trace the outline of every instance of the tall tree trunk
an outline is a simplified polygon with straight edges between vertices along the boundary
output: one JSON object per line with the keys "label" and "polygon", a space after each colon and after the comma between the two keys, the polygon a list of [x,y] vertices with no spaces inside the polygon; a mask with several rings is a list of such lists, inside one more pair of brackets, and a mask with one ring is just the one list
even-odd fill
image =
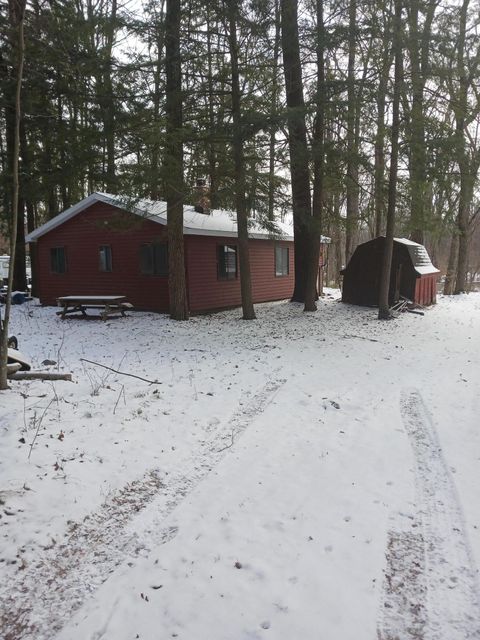
{"label": "tall tree trunk", "polygon": [[400,117],[400,102],[402,79],[402,42],[401,38],[402,18],[402,0],[395,0],[395,14],[393,27],[394,79],[392,110],[391,154],[389,176],[386,234],[380,282],[378,319],[390,319],[389,302],[389,296],[394,235],[398,164]]}
{"label": "tall tree trunk", "polygon": [[13,290],[27,291],[26,255],[25,232],[25,208],[27,211],[27,216],[33,212],[31,174],[31,155],[26,136],[24,113],[21,110],[19,130],[19,148],[21,159],[21,174],[19,177],[19,189],[18,212],[17,235],[15,258],[15,266],[13,286]]}
{"label": "tall tree trunk", "polygon": [[207,77],[208,111],[209,137],[207,144],[207,151],[206,151],[209,181],[209,196],[212,209],[217,209],[219,204],[218,195],[219,178],[218,175],[218,163],[215,138],[216,118],[214,100],[215,94],[214,89],[212,39],[211,10],[210,4],[207,4],[207,18],[207,32],[206,36],[207,40]]}
{"label": "tall tree trunk", "polygon": [[[65,210],[71,206],[68,195],[68,173],[70,169],[67,165],[66,156],[66,123],[64,122],[63,111],[64,106],[60,87],[57,86],[57,94],[56,102],[57,120],[56,124],[57,134],[57,142],[60,164],[62,170],[58,180],[59,184],[59,191],[61,203],[61,209]],[[59,84],[59,78],[57,78],[57,85]]]}
{"label": "tall tree trunk", "polygon": [[245,196],[246,180],[245,175],[245,162],[243,148],[245,140],[242,128],[241,115],[240,80],[239,75],[237,29],[237,18],[238,4],[236,0],[228,0],[229,46],[231,69],[232,91],[232,104],[233,138],[232,142],[235,173],[235,201],[236,207],[241,291],[243,319],[249,320],[256,318],[253,303],[249,251],[248,228],[247,210]]}
{"label": "tall tree trunk", "polygon": [[[427,167],[427,161],[425,131],[425,117],[424,94],[430,55],[431,29],[435,10],[439,3],[438,0],[429,0],[425,3],[420,0],[412,0],[407,5],[408,11],[409,37],[408,41],[411,70],[412,98],[410,125],[410,163],[409,170],[410,176],[411,208],[410,217],[411,239],[423,245],[427,221],[426,191]],[[419,22],[419,15],[422,7],[425,18],[422,26]]]}
{"label": "tall tree trunk", "polygon": [[[15,150],[16,110],[15,94],[16,90],[15,69],[7,75],[5,94],[5,113],[6,163],[5,178],[6,182],[4,191],[5,211],[9,213],[13,211],[13,197],[14,181],[12,171],[15,161]],[[24,229],[22,225],[24,218],[24,212],[25,172],[19,175],[19,192],[17,208],[17,217],[19,221],[17,225],[14,257],[10,261],[13,272],[13,290],[25,291],[27,286],[26,275]],[[13,233],[13,218],[11,214],[7,219],[8,238],[11,238]],[[23,125],[23,117],[20,113],[20,129]]]}
{"label": "tall tree trunk", "polygon": [[343,255],[343,247],[341,225],[341,203],[340,194],[335,193],[333,199],[333,238],[335,261],[334,281],[336,286],[340,286],[341,280],[340,271],[346,262]]}
{"label": "tall tree trunk", "polygon": [[375,238],[381,235],[384,222],[385,196],[385,121],[386,99],[388,76],[390,65],[390,54],[387,48],[383,53],[382,67],[380,73],[379,82],[376,99],[377,109],[377,116],[375,142],[374,171],[374,202]]}
{"label": "tall tree trunk", "polygon": [[169,293],[170,315],[173,320],[187,320],[189,314],[188,310],[184,250],[183,219],[183,199],[184,195],[183,172],[182,90],[180,44],[181,0],[167,0],[166,9],[166,111],[167,119],[165,169],[165,184],[167,200],[167,219],[169,270]]}
{"label": "tall tree trunk", "polygon": [[10,256],[8,277],[7,294],[3,319],[0,318],[0,390],[8,389],[7,372],[8,346],[8,334],[11,306],[11,296],[12,292],[18,218],[19,180],[20,130],[21,108],[21,90],[24,61],[24,24],[25,0],[9,0],[9,15],[12,34],[12,49],[14,53],[13,58],[15,66],[16,85],[15,98],[15,119],[12,176],[13,187],[12,192],[12,218],[10,242]]}
{"label": "tall tree trunk", "polygon": [[455,280],[458,249],[458,236],[454,231],[451,238],[449,253],[447,268],[443,291],[444,295],[453,295],[455,288]]}
{"label": "tall tree trunk", "polygon": [[347,145],[346,206],[345,258],[347,263],[353,252],[355,231],[357,226],[359,210],[358,163],[358,150],[355,143],[355,125],[357,104],[355,86],[355,72],[357,17],[357,0],[350,0],[349,11],[348,54],[347,93]]}
{"label": "tall tree trunk", "polygon": [[312,212],[312,222],[310,236],[309,264],[307,270],[307,277],[305,301],[305,311],[315,311],[317,307],[315,303],[317,296],[317,283],[319,271],[320,242],[322,229],[324,201],[324,146],[325,124],[325,32],[323,12],[323,0],[316,0],[316,53],[317,75],[316,100],[316,112],[313,136],[313,149],[314,171]]}
{"label": "tall tree trunk", "polygon": [[59,213],[54,180],[55,164],[55,157],[53,141],[51,137],[51,133],[48,129],[44,129],[42,132],[44,150],[42,155],[43,157],[43,171],[46,175],[47,183],[47,192],[46,196],[47,214],[48,219],[52,219]]}
{"label": "tall tree trunk", "polygon": [[[30,243],[29,248],[29,253],[31,269],[31,296],[38,297],[38,285],[37,252],[37,247],[36,243]],[[26,203],[27,217],[27,232],[30,233],[37,227],[36,223],[35,208],[33,203],[29,198]]]}
{"label": "tall tree trunk", "polygon": [[312,215],[309,170],[309,159],[305,119],[305,107],[303,89],[302,69],[300,59],[298,24],[298,11],[297,0],[281,0],[282,39],[283,61],[285,81],[289,143],[295,254],[295,284],[292,300],[301,302],[305,301],[307,271],[309,262],[308,257],[310,251],[309,228]]}
{"label": "tall tree trunk", "polygon": [[102,93],[101,102],[103,110],[103,118],[105,145],[106,161],[106,167],[104,179],[105,188],[109,193],[117,193],[116,168],[115,159],[116,155],[115,148],[115,99],[113,87],[113,48],[115,37],[117,14],[117,0],[111,0],[111,6],[110,15],[106,17],[106,39],[104,68],[102,76],[102,85],[101,89]]}
{"label": "tall tree trunk", "polygon": [[419,23],[419,0],[412,0],[409,19],[410,31],[410,50],[412,94],[410,145],[410,178],[411,200],[411,218],[410,223],[412,240],[423,245],[425,224],[424,217],[425,196],[424,198],[426,161],[424,115],[423,97],[424,85],[421,72],[419,42],[420,44]]}
{"label": "tall tree trunk", "polygon": [[273,123],[278,106],[279,83],[278,79],[280,40],[280,27],[281,25],[279,0],[275,0],[275,30],[273,52],[272,85],[272,89],[270,111],[270,119],[271,121],[269,135],[269,153],[268,190],[268,219],[274,221],[275,192],[275,161],[276,139],[277,125]]}
{"label": "tall tree trunk", "polygon": [[21,187],[21,181],[19,178],[19,192],[17,208],[16,238],[15,245],[14,272],[12,287],[14,291],[27,291],[26,258],[25,231],[25,203]]}
{"label": "tall tree trunk", "polygon": [[455,132],[457,159],[460,175],[460,189],[457,220],[458,232],[458,257],[455,288],[453,293],[458,294],[466,291],[468,259],[469,225],[469,213],[475,185],[476,171],[472,173],[466,147],[466,122],[468,106],[468,81],[464,55],[466,33],[467,15],[470,0],[463,0],[460,12],[460,26],[457,51],[457,71],[459,88],[454,107],[456,124]]}
{"label": "tall tree trunk", "polygon": [[469,224],[469,216],[474,192],[475,176],[470,173],[470,168],[462,163],[460,166],[460,190],[458,216],[457,220],[458,232],[458,256],[456,276],[456,282],[454,292],[456,294],[462,293],[467,291],[467,282],[468,260],[470,231]]}
{"label": "tall tree trunk", "polygon": [[160,152],[161,128],[160,107],[162,98],[161,85],[161,75],[163,70],[164,56],[163,52],[165,35],[164,15],[165,0],[161,0],[158,10],[158,15],[154,16],[155,24],[154,28],[155,33],[156,57],[153,76],[154,91],[153,94],[153,118],[154,130],[151,157],[150,184],[149,190],[150,196],[153,200],[159,200],[161,191],[160,186]]}

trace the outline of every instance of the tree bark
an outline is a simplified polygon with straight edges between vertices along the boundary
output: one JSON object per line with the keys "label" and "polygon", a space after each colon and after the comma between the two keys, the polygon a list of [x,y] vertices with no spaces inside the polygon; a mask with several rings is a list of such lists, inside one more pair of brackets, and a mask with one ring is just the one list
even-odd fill
{"label": "tree bark", "polygon": [[299,44],[297,0],[281,0],[282,43],[287,109],[287,117],[289,144],[295,255],[295,282],[292,300],[301,302],[305,300],[308,257],[310,252],[309,227],[312,216],[309,169],[309,159],[305,118],[305,105],[303,93],[303,83]]}
{"label": "tree bark", "polygon": [[450,245],[448,261],[446,274],[443,291],[444,295],[452,295],[455,289],[456,271],[457,258],[458,250],[458,237],[455,231],[452,235]]}
{"label": "tree bark", "polygon": [[161,85],[161,76],[163,69],[163,52],[165,36],[165,28],[163,16],[165,4],[165,0],[161,0],[159,4],[158,13],[154,18],[155,22],[154,26],[156,50],[156,57],[153,76],[153,119],[154,129],[151,155],[150,186],[149,190],[152,200],[158,200],[161,194],[160,181],[160,154],[161,128],[160,107],[162,98]]}
{"label": "tree bark", "polygon": [[385,198],[385,122],[386,98],[388,78],[388,74],[390,66],[390,54],[385,37],[385,41],[386,48],[383,53],[382,62],[376,99],[377,109],[377,115],[375,145],[374,168],[374,184],[375,238],[381,235],[384,222]]}
{"label": "tree bark", "polygon": [[[425,132],[425,118],[424,95],[428,67],[431,36],[431,29],[435,10],[438,5],[438,0],[429,0],[422,8],[422,0],[411,0],[408,6],[409,37],[408,41],[411,70],[412,98],[410,125],[410,164],[409,169],[410,177],[411,203],[410,224],[412,241],[424,244],[424,234],[427,225],[426,202],[426,184],[427,162]],[[421,6],[426,17],[420,30],[419,17]]]}
{"label": "tree bark", "polygon": [[402,80],[402,43],[401,39],[402,17],[402,0],[395,0],[395,14],[393,28],[394,74],[392,109],[391,156],[390,162],[385,246],[383,254],[379,296],[379,319],[389,319],[391,315],[389,309],[389,296],[395,222],[399,142],[400,118],[400,101]]}
{"label": "tree bark", "polygon": [[102,96],[101,100],[103,108],[103,118],[106,153],[106,162],[105,185],[107,191],[111,193],[117,193],[116,168],[115,129],[115,99],[113,87],[113,59],[112,55],[114,42],[117,16],[117,0],[111,0],[111,10],[110,14],[107,18],[107,26],[104,68],[102,80]]}
{"label": "tree bark", "polygon": [[279,0],[275,0],[275,30],[273,52],[272,87],[270,114],[271,121],[269,135],[269,148],[268,195],[268,219],[274,221],[275,192],[275,159],[276,139],[277,125],[273,123],[278,107],[279,83],[278,75],[279,63],[280,39],[280,29],[281,25]]}
{"label": "tree bark", "polygon": [[333,194],[331,201],[332,205],[331,214],[331,226],[332,242],[333,246],[330,252],[331,261],[330,264],[330,280],[333,280],[336,286],[339,287],[341,282],[340,275],[340,271],[345,263],[343,259],[343,251],[344,245],[342,241],[341,222],[341,217],[340,213],[341,209],[341,203],[340,194],[337,192]]}
{"label": "tree bark", "polygon": [[246,182],[245,175],[245,162],[243,150],[244,142],[244,137],[242,129],[240,87],[238,56],[237,27],[237,18],[238,4],[236,0],[228,0],[229,43],[232,87],[232,105],[233,137],[232,142],[235,173],[235,200],[237,220],[238,246],[243,319],[247,320],[256,319],[253,303],[250,266],[247,211],[245,195]]}
{"label": "tree bark", "polygon": [[25,230],[25,203],[23,195],[20,195],[21,191],[20,184],[19,185],[19,192],[17,208],[17,226],[15,247],[14,270],[12,289],[14,291],[27,291],[26,259]]}
{"label": "tree bark", "polygon": [[209,197],[212,210],[217,208],[219,203],[218,194],[219,179],[218,178],[218,162],[215,139],[216,119],[215,106],[214,102],[215,94],[214,90],[212,37],[211,10],[209,3],[206,10],[207,32],[206,36],[207,40],[207,83],[208,105],[208,123],[209,127],[207,147],[206,153],[207,159],[209,183]]}
{"label": "tree bark", "polygon": [[0,317],[0,390],[8,389],[7,372],[8,346],[8,334],[11,305],[11,299],[17,234],[19,189],[19,166],[20,144],[21,96],[21,90],[24,62],[24,24],[25,0],[9,0],[9,15],[12,34],[12,48],[14,52],[16,82],[15,101],[15,119],[12,176],[13,187],[12,192],[12,218],[10,244],[10,256],[6,300],[3,321]]}
{"label": "tree bark", "polygon": [[355,126],[357,106],[356,102],[355,79],[356,39],[357,0],[350,0],[349,9],[348,56],[347,89],[347,117],[346,121],[347,133],[347,164],[346,187],[346,210],[345,253],[345,259],[347,264],[353,252],[355,232],[357,225],[359,210],[358,167],[358,150],[355,143]]}
{"label": "tree bark", "polygon": [[457,59],[458,91],[454,107],[456,126],[455,131],[457,159],[460,175],[460,189],[457,222],[458,232],[458,258],[454,293],[459,294],[466,291],[468,260],[469,223],[469,213],[474,191],[475,179],[476,175],[472,175],[470,164],[466,148],[466,122],[468,106],[468,84],[467,71],[465,67],[464,53],[466,33],[467,14],[470,0],[463,0],[460,12],[460,26],[457,53]]}
{"label": "tree bark", "polygon": [[315,301],[318,297],[317,284],[319,273],[320,242],[322,229],[324,202],[324,146],[325,124],[325,31],[323,13],[323,0],[316,0],[316,54],[317,76],[316,99],[316,112],[312,144],[313,148],[314,174],[312,212],[312,221],[310,233],[310,249],[308,259],[307,276],[304,311],[313,311],[317,309]]}
{"label": "tree bark", "polygon": [[165,185],[167,200],[167,221],[169,268],[169,293],[170,315],[173,320],[185,320],[189,317],[186,284],[183,225],[183,200],[184,194],[183,173],[182,88],[180,46],[180,36],[181,4],[180,0],[167,0],[166,9],[166,113],[167,119],[165,169]]}
{"label": "tree bark", "polygon": [[454,294],[459,294],[467,291],[467,282],[468,260],[470,231],[469,224],[469,215],[474,192],[475,176],[470,174],[468,166],[462,166],[463,162],[460,166],[460,191],[458,217],[457,221],[458,231],[458,256]]}
{"label": "tree bark", "polygon": [[[24,194],[26,213],[26,227],[28,233],[32,232],[36,226],[34,203],[34,186],[32,183],[32,158],[28,140],[27,139],[23,116],[20,125],[20,151],[22,159],[23,171],[25,175],[23,183],[24,187]],[[30,243],[29,247],[29,251],[31,270],[31,293],[35,298],[37,294],[37,274],[36,251],[37,247],[36,243]],[[25,253],[25,242],[23,236],[23,249]],[[26,262],[24,253],[24,264]]]}

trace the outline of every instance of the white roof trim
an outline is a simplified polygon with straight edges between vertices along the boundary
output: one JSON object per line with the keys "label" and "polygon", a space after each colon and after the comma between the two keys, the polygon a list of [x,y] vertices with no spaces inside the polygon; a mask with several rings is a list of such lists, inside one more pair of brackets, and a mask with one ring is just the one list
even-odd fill
{"label": "white roof trim", "polygon": [[[131,209],[127,204],[127,198],[99,192],[95,192],[38,228],[26,236],[26,242],[34,242],[41,237],[74,217],[96,202],[100,201],[126,210],[159,224],[167,225],[166,203],[143,200],[136,201],[132,200]],[[226,211],[212,211],[210,215],[197,213],[191,205],[184,205],[184,235],[191,235],[225,237],[237,237],[237,227],[234,213]],[[276,227],[280,230],[280,234],[273,233],[254,224],[248,236],[253,239],[281,239],[293,242],[293,228],[289,225],[282,223],[275,223]],[[322,236],[322,243],[329,243],[330,239]]]}
{"label": "white roof trim", "polygon": [[35,242],[40,237],[72,218],[95,202],[103,199],[100,197],[104,194],[92,193],[91,195],[66,210],[57,216],[56,216],[27,235],[25,239],[26,242]]}
{"label": "white roof trim", "polygon": [[[95,192],[36,229],[25,237],[25,242],[32,242],[71,219],[96,202],[100,201],[124,209],[158,224],[167,225],[166,204],[162,202],[144,201],[132,202],[132,209],[128,208],[125,200],[121,197],[99,192]],[[215,228],[215,215],[208,216],[194,212],[193,206],[185,205],[184,212],[187,219],[184,220],[184,235],[192,235],[226,237],[237,237],[236,221],[232,218],[230,228]],[[293,236],[285,229],[281,229],[288,232],[277,237],[266,230],[258,232],[253,231],[249,232],[249,237],[253,239],[266,239],[279,237],[285,240],[293,240]],[[206,228],[202,226],[192,224],[188,219],[192,217],[192,212],[196,218],[208,222],[213,222],[212,228]],[[228,212],[218,212],[226,215]]]}

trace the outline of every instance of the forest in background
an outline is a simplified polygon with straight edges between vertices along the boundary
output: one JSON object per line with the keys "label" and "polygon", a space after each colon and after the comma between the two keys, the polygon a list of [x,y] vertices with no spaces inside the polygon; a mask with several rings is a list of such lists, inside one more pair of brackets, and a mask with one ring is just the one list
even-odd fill
{"label": "forest in background", "polygon": [[[244,206],[248,214],[268,221],[291,211],[292,136],[305,140],[294,152],[293,163],[304,167],[302,198],[313,209],[320,198],[322,234],[332,237],[326,279],[333,284],[357,243],[385,232],[394,84],[394,3],[382,0],[258,0],[236,4],[230,0],[180,2],[181,128],[184,202],[193,203],[196,179],[207,179],[212,208],[238,209],[235,135],[242,145],[244,174]],[[20,219],[15,273],[16,289],[25,282],[24,235],[95,190],[154,199],[168,199],[167,139],[168,135],[167,97],[168,33],[166,0],[137,4],[106,0],[27,1],[24,22],[25,57],[21,97],[18,215]],[[480,161],[480,87],[479,1],[408,0],[401,9],[401,62],[399,142],[395,233],[426,244],[433,261],[447,276],[447,292],[454,292],[461,257],[471,279],[480,272],[480,239],[478,177]],[[11,3],[0,3],[0,218],[7,238],[11,216],[15,102],[14,30]],[[290,48],[298,32],[300,76],[293,78]]]}

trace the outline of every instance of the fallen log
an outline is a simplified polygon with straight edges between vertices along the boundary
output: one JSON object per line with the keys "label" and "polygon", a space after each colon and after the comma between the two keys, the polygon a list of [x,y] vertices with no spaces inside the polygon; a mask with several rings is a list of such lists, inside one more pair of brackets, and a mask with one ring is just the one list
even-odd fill
{"label": "fallen log", "polygon": [[20,371],[8,376],[10,380],[47,380],[54,381],[59,380],[72,381],[72,376],[70,373],[66,374],[49,372],[37,372],[33,371],[25,372],[20,372]]}

